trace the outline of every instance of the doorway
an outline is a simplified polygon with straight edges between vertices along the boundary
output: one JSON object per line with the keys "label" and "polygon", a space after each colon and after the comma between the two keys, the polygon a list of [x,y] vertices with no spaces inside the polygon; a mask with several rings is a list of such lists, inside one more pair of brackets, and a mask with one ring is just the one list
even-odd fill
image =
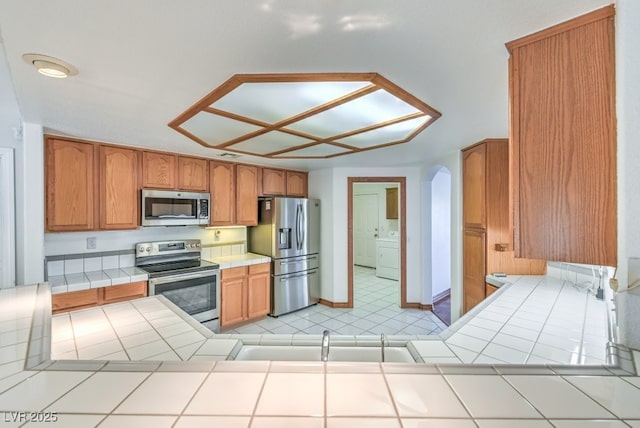
{"label": "doorway", "polygon": [[0,242],[0,288],[7,288],[15,286],[15,210],[13,149],[4,148],[0,148],[0,236],[4,237]]}
{"label": "doorway", "polygon": [[424,250],[425,282],[424,286],[427,294],[431,296],[433,311],[446,325],[451,325],[451,305],[450,301],[452,264],[451,259],[452,250],[451,225],[451,173],[445,166],[436,166],[427,175],[424,182],[424,199],[425,203],[423,224],[428,225],[425,229],[423,245]]}
{"label": "doorway", "polygon": [[[378,213],[386,209],[386,200],[376,192],[376,209],[371,201],[375,199],[371,196],[360,197],[367,194],[367,192],[358,192],[356,185],[361,184],[373,185],[376,183],[399,189],[396,196],[397,206],[397,227],[396,231],[397,241],[398,263],[397,274],[399,285],[399,299],[400,307],[407,308],[406,292],[406,177],[348,177],[348,271],[348,299],[346,307],[354,308],[354,265],[369,266],[372,261],[375,270],[377,253],[375,246],[376,241],[380,236],[381,228],[372,217],[370,210],[377,209]],[[373,247],[373,259],[364,260],[366,264],[362,265],[360,255],[369,251]],[[390,227],[385,227],[384,234],[388,237]],[[369,213],[364,212],[364,207],[368,207]],[[358,250],[354,248],[357,240]],[[360,236],[365,233],[371,236]],[[356,251],[359,255],[356,261]],[[368,192],[369,196],[375,192]],[[360,195],[356,200],[356,194]],[[368,244],[369,250],[365,249]]]}

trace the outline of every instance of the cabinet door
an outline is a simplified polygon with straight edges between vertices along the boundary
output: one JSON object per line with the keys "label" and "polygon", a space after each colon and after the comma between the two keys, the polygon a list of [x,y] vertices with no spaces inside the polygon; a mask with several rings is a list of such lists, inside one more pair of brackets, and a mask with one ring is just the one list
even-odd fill
{"label": "cabinet door", "polygon": [[286,187],[285,183],[286,179],[286,172],[283,170],[272,169],[266,168],[262,168],[262,194],[267,195],[284,196],[286,193]]}
{"label": "cabinet door", "polygon": [[94,179],[95,163],[95,153],[93,144],[54,139],[47,139],[46,149],[46,231],[78,231],[95,229],[95,183]]}
{"label": "cabinet door", "polygon": [[90,289],[64,293],[56,294],[51,296],[53,314],[91,307],[94,306],[99,305],[101,301],[99,288],[93,288],[95,289]]}
{"label": "cabinet door", "polygon": [[286,192],[287,196],[306,197],[308,196],[308,174],[305,172],[290,171],[286,171]]}
{"label": "cabinet door", "polygon": [[178,159],[178,188],[181,190],[187,190],[205,192],[209,190],[209,185],[208,160],[206,159],[180,156]]}
{"label": "cabinet door", "polygon": [[246,277],[239,277],[235,278],[221,280],[220,326],[223,327],[243,321],[245,318],[245,290],[247,279]]}
{"label": "cabinet door", "polygon": [[140,220],[139,215],[138,154],[136,150],[106,146],[99,146],[99,162],[100,177],[99,181],[100,195],[99,205],[100,217],[100,229],[134,229],[138,227]]}
{"label": "cabinet door", "polygon": [[463,219],[464,227],[486,228],[485,208],[486,188],[485,178],[486,146],[482,144],[463,151]]}
{"label": "cabinet door", "polygon": [[247,318],[250,319],[263,316],[269,313],[270,309],[270,263],[264,263],[262,264],[249,266],[249,274],[247,286]]}
{"label": "cabinet door", "polygon": [[124,301],[147,296],[147,281],[141,281],[128,284],[104,287],[100,289],[103,293],[102,302],[104,304]]}
{"label": "cabinet door", "polygon": [[386,219],[398,219],[398,188],[386,188],[385,198],[386,202]]}
{"label": "cabinet door", "polygon": [[210,219],[210,224],[216,226],[234,225],[235,221],[235,164],[224,162],[210,161],[210,190],[211,196]]}
{"label": "cabinet door", "polygon": [[485,232],[476,230],[465,230],[463,236],[463,278],[464,314],[479,303],[485,298]]}
{"label": "cabinet door", "polygon": [[149,188],[172,189],[176,187],[175,172],[176,174],[176,156],[171,154],[154,152],[143,152],[143,187]]}
{"label": "cabinet door", "polygon": [[236,167],[236,225],[257,225],[258,209],[258,192],[257,188],[258,178],[258,168],[254,166],[238,164]]}
{"label": "cabinet door", "polygon": [[612,266],[617,266],[616,140],[613,5],[507,44],[512,54],[510,61],[511,101],[511,132],[513,156],[514,198],[514,241],[516,256],[549,260]]}

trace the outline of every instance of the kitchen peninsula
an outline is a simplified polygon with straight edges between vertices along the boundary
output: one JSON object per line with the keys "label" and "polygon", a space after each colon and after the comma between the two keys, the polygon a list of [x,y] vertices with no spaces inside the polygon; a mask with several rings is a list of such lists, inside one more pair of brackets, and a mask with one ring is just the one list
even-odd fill
{"label": "kitchen peninsula", "polygon": [[[3,336],[0,388],[0,411],[9,416],[17,411],[33,411],[35,415],[55,415],[60,426],[112,426],[139,426],[147,422],[157,426],[204,426],[216,423],[226,426],[320,426],[338,427],[356,420],[381,426],[442,426],[455,421],[459,426],[489,425],[492,420],[530,419],[541,424],[567,419],[583,422],[603,419],[615,424],[623,419],[632,425],[640,413],[634,406],[622,406],[640,398],[632,354],[621,347],[608,347],[618,355],[613,365],[570,366],[549,364],[521,365],[400,364],[394,363],[225,361],[219,350],[225,347],[228,353],[237,346],[239,338],[226,335],[207,336],[203,330],[204,343],[219,341],[218,351],[208,345],[194,351],[192,361],[161,361],[49,360],[50,328],[50,292],[47,283],[0,290],[0,324]],[[481,311],[471,311],[449,337],[472,325],[479,313],[494,314],[528,287],[530,292],[543,292],[545,282],[566,292],[564,281],[547,277],[521,277],[483,302]],[[170,315],[161,301],[153,297],[133,301],[152,323]],[[424,359],[442,352],[441,341],[415,338],[414,346]],[[500,400],[490,400],[481,392],[490,386]],[[273,339],[294,342],[303,338],[289,335]],[[247,337],[247,343],[265,343],[266,338]],[[125,302],[104,307],[117,312],[117,307],[133,303]],[[17,421],[5,420],[11,426],[22,426]],[[186,318],[178,316],[175,322],[184,322]],[[536,301],[535,293],[526,302]],[[605,396],[602,391],[606,388],[611,392]],[[189,324],[197,331],[197,324]]]}

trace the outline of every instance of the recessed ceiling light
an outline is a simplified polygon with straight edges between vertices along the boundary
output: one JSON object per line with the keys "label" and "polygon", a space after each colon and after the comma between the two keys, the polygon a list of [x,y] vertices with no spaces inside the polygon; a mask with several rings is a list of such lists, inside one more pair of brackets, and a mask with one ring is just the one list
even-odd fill
{"label": "recessed ceiling light", "polygon": [[71,65],[57,58],[38,54],[24,54],[23,59],[29,64],[33,65],[38,71],[40,73],[46,76],[56,78],[64,78],[78,74],[78,70]]}

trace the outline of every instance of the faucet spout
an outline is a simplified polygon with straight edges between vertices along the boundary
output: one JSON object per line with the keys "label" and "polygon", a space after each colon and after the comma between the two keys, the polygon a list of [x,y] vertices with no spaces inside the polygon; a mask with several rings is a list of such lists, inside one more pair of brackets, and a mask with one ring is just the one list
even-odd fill
{"label": "faucet spout", "polygon": [[322,339],[321,356],[321,361],[325,362],[328,361],[329,350],[330,338],[330,334],[328,330],[324,330]]}

